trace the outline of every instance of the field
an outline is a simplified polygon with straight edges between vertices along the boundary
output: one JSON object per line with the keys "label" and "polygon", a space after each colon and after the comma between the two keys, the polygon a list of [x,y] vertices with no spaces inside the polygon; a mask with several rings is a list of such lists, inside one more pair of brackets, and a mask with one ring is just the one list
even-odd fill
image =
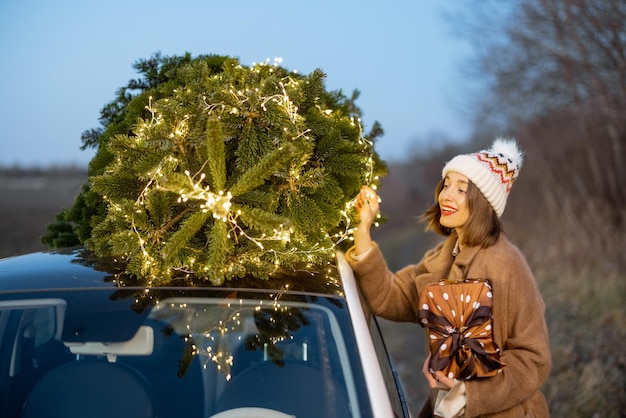
{"label": "field", "polygon": [[46,226],[53,221],[61,209],[70,207],[87,178],[86,171],[75,169],[27,170],[9,170],[5,169],[0,171],[0,257],[23,254],[46,249],[39,241],[40,236],[46,232]]}

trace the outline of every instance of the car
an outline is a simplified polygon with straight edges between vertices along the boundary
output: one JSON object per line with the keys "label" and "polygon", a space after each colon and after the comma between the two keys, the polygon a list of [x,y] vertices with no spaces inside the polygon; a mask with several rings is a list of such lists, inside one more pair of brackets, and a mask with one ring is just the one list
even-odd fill
{"label": "car", "polygon": [[13,256],[0,260],[0,417],[117,417],[279,418],[410,417],[401,385],[386,350],[376,319],[362,300],[352,272],[341,251],[325,272],[301,270],[280,272],[267,279],[244,277],[216,286],[192,280],[161,287],[139,286],[115,260],[101,260],[83,247]]}

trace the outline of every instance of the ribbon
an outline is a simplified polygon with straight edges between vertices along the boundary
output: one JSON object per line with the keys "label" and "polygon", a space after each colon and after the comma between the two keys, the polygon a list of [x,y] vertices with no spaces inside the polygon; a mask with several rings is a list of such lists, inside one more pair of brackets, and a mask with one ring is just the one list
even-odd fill
{"label": "ribbon", "polygon": [[446,281],[426,286],[420,296],[420,309],[418,313],[419,322],[427,331],[430,344],[431,357],[430,366],[431,370],[441,370],[450,378],[465,379],[495,375],[504,365],[499,359],[500,351],[493,339],[492,328],[492,298],[491,287],[486,280],[467,280],[462,282],[451,283]]}

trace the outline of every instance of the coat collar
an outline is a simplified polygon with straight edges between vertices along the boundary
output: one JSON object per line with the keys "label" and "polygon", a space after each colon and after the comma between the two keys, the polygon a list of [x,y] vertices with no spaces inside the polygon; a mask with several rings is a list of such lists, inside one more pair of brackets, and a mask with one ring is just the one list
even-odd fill
{"label": "coat collar", "polygon": [[452,232],[445,242],[440,247],[424,260],[426,270],[437,275],[442,279],[461,280],[466,279],[467,272],[481,247],[477,246],[464,247],[455,258],[453,253],[458,237],[456,232]]}

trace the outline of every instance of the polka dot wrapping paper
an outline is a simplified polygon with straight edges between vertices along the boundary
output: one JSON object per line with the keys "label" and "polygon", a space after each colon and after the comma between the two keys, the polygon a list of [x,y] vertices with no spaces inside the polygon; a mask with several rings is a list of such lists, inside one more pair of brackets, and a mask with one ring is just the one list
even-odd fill
{"label": "polka dot wrapping paper", "polygon": [[477,280],[468,279],[461,282],[442,281],[426,286],[420,296],[420,309],[418,315],[420,325],[426,329],[431,354],[430,367],[432,372],[442,370],[449,378],[464,379],[493,376],[498,373],[505,365],[499,360],[500,350],[493,339],[492,328],[493,320],[492,315],[493,295],[491,286],[488,280],[481,279]]}

